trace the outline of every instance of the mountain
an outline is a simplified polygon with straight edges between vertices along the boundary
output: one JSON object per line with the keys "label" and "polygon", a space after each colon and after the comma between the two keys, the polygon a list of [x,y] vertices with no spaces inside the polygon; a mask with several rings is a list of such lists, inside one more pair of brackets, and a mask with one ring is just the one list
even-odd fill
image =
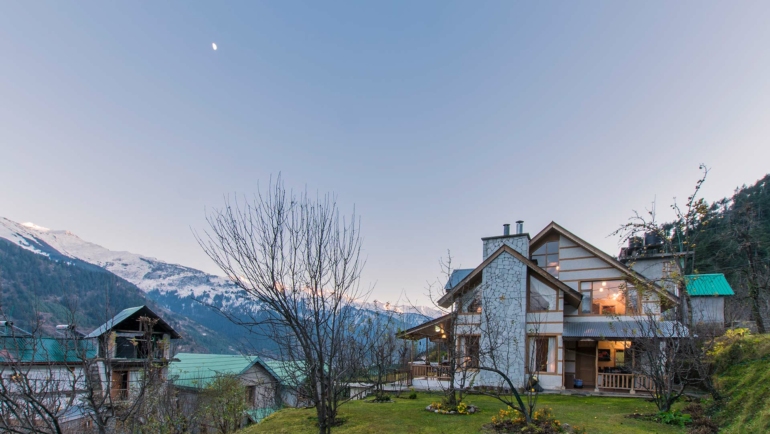
{"label": "mountain", "polygon": [[[268,340],[251,334],[222,316],[217,311],[224,311],[237,318],[264,317],[260,304],[242,296],[239,288],[225,278],[208,274],[202,271],[125,251],[113,251],[81,239],[70,231],[52,230],[30,223],[21,224],[0,217],[0,239],[4,238],[14,245],[53,261],[83,269],[105,270],[134,285],[143,292],[145,297],[171,313],[198,324],[203,324],[214,333],[227,338],[229,352],[255,348],[270,352],[275,345]],[[396,307],[387,307],[399,313],[399,328],[406,329],[441,314],[437,310],[428,308]],[[368,316],[385,307],[377,302],[359,305],[362,317]],[[222,352],[221,344],[215,349]]]}

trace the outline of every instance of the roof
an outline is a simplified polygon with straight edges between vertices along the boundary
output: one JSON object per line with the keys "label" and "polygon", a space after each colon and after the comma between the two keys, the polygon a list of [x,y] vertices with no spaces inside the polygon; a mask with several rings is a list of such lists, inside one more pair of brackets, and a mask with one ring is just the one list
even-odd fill
{"label": "roof", "polygon": [[[635,320],[623,321],[615,321],[565,322],[563,330],[563,338],[583,338],[606,339],[604,338],[627,339],[649,337],[654,336],[646,322],[646,318],[639,321]],[[659,332],[655,334],[660,337],[680,337],[687,334],[686,331],[682,334],[682,328],[674,321],[660,321],[655,324]]]}
{"label": "roof", "polygon": [[169,364],[168,373],[174,384],[181,387],[198,388],[204,388],[209,385],[214,378],[219,375],[241,375],[249,369],[260,359],[256,356],[209,354],[180,353],[174,356],[174,360]]}
{"label": "roof", "polygon": [[444,288],[447,291],[451,289],[459,283],[472,272],[475,270],[473,269],[457,269],[452,272],[447,283]]}
{"label": "roof", "polygon": [[597,248],[553,221],[531,239],[530,245],[537,244],[549,231],[554,230],[606,262],[613,267],[622,272],[640,281],[649,282],[656,291],[673,302],[679,303],[679,298],[665,289],[645,277],[636,271],[631,269],[617,260],[617,259]]}
{"label": "roof", "polygon": [[685,276],[686,287],[688,294],[692,297],[721,296],[731,296],[735,295],[732,289],[723,274],[699,274],[697,275],[689,275]]}
{"label": "roof", "polygon": [[397,337],[403,339],[408,339],[415,340],[413,339],[432,338],[442,333],[440,332],[435,332],[435,326],[444,323],[445,321],[449,321],[452,314],[451,313],[429,321],[401,332],[397,334]]}
{"label": "roof", "polygon": [[292,385],[296,381],[304,381],[304,376],[301,372],[301,367],[295,363],[264,359],[257,356],[218,354],[179,353],[169,365],[169,376],[176,386],[191,388],[204,388],[210,384],[213,379],[220,375],[231,375],[236,376],[244,374],[255,365],[260,365],[274,378],[283,385]]}
{"label": "roof", "polygon": [[90,358],[96,357],[97,347],[95,340],[34,337],[26,337],[8,337],[0,338],[0,362],[43,363],[80,363],[83,357]]}
{"label": "roof", "polygon": [[[170,334],[172,339],[177,339],[182,337],[159,316],[147,307],[143,305],[125,309],[119,313],[102,325],[87,335],[86,338],[93,338],[101,336],[114,328],[118,327],[122,323],[132,320],[136,321],[140,316],[148,316],[158,319],[157,327],[161,330]],[[132,331],[140,329],[132,324]]]}
{"label": "roof", "polygon": [[507,252],[523,263],[543,280],[556,288],[560,289],[565,295],[565,300],[576,306],[582,299],[582,294],[554,277],[519,252],[504,243],[475,269],[469,273],[449,292],[439,299],[438,304],[443,307],[448,307],[452,302],[455,296],[460,290],[484,269],[488,265],[503,252]]}

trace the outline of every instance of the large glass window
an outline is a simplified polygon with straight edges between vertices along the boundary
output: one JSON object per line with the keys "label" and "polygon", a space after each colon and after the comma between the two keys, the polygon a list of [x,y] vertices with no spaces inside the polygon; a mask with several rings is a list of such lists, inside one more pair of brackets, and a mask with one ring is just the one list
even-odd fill
{"label": "large glass window", "polygon": [[557,240],[547,242],[533,252],[530,258],[540,267],[548,271],[549,273],[558,278],[559,274],[559,242]]}
{"label": "large glass window", "polygon": [[639,299],[637,291],[625,281],[619,280],[610,280],[606,281],[580,282],[580,290],[583,295],[581,306],[581,314],[608,315],[630,315],[639,313]]}
{"label": "large glass window", "polygon": [[529,372],[556,372],[556,337],[529,337],[529,357],[528,366]]}
{"label": "large glass window", "polygon": [[480,352],[480,336],[469,335],[464,337],[465,363],[467,368],[479,368]]}
{"label": "large glass window", "polygon": [[557,291],[547,285],[536,278],[530,276],[529,295],[529,312],[537,312],[557,310]]}

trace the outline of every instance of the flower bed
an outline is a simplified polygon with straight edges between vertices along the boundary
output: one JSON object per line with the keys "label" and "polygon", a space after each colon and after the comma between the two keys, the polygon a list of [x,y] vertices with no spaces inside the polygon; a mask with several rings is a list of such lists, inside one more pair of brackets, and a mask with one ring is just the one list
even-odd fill
{"label": "flower bed", "polygon": [[434,413],[441,414],[456,414],[463,415],[472,414],[477,412],[480,410],[476,406],[462,402],[454,406],[450,406],[444,403],[440,402],[434,402],[426,407],[426,410]]}

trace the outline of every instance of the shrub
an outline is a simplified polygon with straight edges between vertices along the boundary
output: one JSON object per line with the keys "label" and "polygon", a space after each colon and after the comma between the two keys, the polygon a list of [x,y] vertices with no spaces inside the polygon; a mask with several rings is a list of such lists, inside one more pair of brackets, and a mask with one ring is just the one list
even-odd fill
{"label": "shrub", "polygon": [[692,418],[690,414],[685,414],[677,410],[672,411],[659,412],[655,418],[662,423],[672,425],[677,425],[683,427],[688,424],[692,423]]}
{"label": "shrub", "polygon": [[410,399],[417,399],[417,394],[414,388],[410,388],[410,393],[407,398]]}
{"label": "shrub", "polygon": [[[531,424],[527,424],[524,415],[520,412],[508,407],[508,409],[500,410],[497,415],[492,417],[491,427],[495,432],[502,433],[524,433],[555,434],[568,432],[558,419],[556,419],[550,408],[542,408],[534,412]],[[577,427],[572,427],[572,433],[585,433],[584,429]]]}

